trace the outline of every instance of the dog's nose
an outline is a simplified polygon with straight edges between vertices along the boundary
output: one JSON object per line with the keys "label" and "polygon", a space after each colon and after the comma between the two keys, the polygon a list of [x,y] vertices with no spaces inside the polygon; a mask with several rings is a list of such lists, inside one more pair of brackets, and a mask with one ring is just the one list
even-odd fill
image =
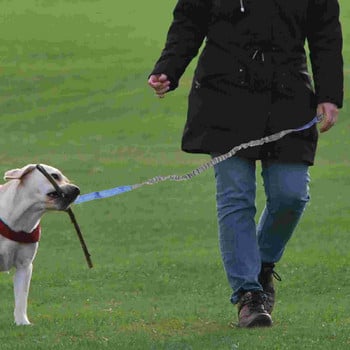
{"label": "dog's nose", "polygon": [[73,186],[70,190],[68,194],[69,197],[71,201],[73,201],[77,198],[80,193],[80,191],[79,187],[78,187],[74,185]]}
{"label": "dog's nose", "polygon": [[72,192],[73,192],[72,194],[77,197],[80,193],[80,188],[74,185],[73,186]]}
{"label": "dog's nose", "polygon": [[72,202],[77,198],[80,193],[80,188],[74,185],[70,184],[68,185],[61,186],[61,188],[65,196],[65,199],[70,202]]}

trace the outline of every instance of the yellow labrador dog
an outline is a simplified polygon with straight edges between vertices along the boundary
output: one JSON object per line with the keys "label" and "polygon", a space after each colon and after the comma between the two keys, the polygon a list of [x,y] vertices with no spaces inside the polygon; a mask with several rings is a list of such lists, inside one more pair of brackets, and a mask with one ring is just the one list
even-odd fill
{"label": "yellow labrador dog", "polygon": [[64,197],[59,195],[55,190],[53,186],[43,174],[37,169],[35,164],[29,164],[20,169],[14,169],[6,172],[4,178],[8,182],[0,186],[0,271],[7,271],[13,267],[16,268],[14,279],[14,286],[15,304],[14,317],[16,325],[30,325],[27,315],[27,301],[32,271],[32,263],[35,257],[38,247],[38,242],[40,238],[40,220],[43,214],[48,210],[66,210],[72,202],[76,199],[80,192],[78,187],[70,183],[68,179],[57,169],[46,165],[41,165],[52,178],[53,178],[64,193]]}

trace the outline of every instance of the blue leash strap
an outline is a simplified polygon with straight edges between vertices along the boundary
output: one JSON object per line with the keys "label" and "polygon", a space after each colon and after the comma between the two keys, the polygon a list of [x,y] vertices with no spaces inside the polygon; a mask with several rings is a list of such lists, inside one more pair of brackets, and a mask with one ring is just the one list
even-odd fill
{"label": "blue leash strap", "polygon": [[122,186],[109,189],[90,193],[81,195],[75,200],[74,204],[79,204],[84,202],[91,201],[96,199],[100,199],[118,195],[132,190],[135,189],[131,186],[129,186],[125,185],[127,186]]}
{"label": "blue leash strap", "polygon": [[305,130],[311,127],[315,124],[321,121],[322,121],[323,117],[323,115],[318,115],[314,117],[311,121],[299,128],[293,129],[293,132],[297,132],[300,131]]}
{"label": "blue leash strap", "polygon": [[184,181],[189,180],[198,175],[217,164],[231,157],[239,151],[239,150],[261,145],[279,140],[286,135],[290,133],[305,130],[311,127],[322,120],[323,116],[321,115],[315,117],[309,122],[301,127],[293,129],[284,130],[279,132],[262,138],[258,140],[254,140],[235,147],[228,152],[222,155],[213,158],[209,161],[201,166],[184,175],[179,175],[157,176],[138,184],[122,186],[104,190],[81,195],[75,200],[74,204],[78,204],[89,201],[115,196],[136,189],[145,185],[151,185],[168,180],[173,181]]}

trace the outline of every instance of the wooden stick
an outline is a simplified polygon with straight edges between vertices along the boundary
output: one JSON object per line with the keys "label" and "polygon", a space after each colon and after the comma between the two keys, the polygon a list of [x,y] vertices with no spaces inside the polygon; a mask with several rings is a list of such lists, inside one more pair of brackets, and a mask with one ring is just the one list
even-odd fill
{"label": "wooden stick", "polygon": [[76,230],[79,240],[85,256],[89,268],[90,268],[94,267],[93,266],[91,259],[91,256],[88,250],[81,231],[79,226],[75,218],[75,216],[71,208],[68,208],[66,211],[68,214]]}
{"label": "wooden stick", "polygon": [[[65,210],[68,214],[75,228],[84,253],[89,268],[93,267],[92,261],[85,242],[81,231],[74,214],[71,208],[69,206],[69,208]],[[44,167],[39,164],[36,165],[37,169],[48,179],[55,189],[58,194],[64,198],[64,194],[62,190],[58,185],[54,179],[50,176],[44,168]]]}

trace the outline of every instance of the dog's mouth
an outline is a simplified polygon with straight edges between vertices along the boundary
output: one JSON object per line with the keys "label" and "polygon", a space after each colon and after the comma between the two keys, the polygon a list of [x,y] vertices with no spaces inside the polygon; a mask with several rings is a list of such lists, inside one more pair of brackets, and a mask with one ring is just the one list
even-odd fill
{"label": "dog's mouth", "polygon": [[80,193],[80,191],[78,187],[70,184],[68,185],[59,186],[61,191],[54,191],[56,190],[51,191],[46,194],[48,201],[49,206],[50,206],[54,205],[54,209],[59,210],[66,210],[73,201],[77,198]]}
{"label": "dog's mouth", "polygon": [[53,199],[57,199],[57,198],[61,197],[58,193],[57,191],[53,191],[48,193],[47,192],[47,196]]}

